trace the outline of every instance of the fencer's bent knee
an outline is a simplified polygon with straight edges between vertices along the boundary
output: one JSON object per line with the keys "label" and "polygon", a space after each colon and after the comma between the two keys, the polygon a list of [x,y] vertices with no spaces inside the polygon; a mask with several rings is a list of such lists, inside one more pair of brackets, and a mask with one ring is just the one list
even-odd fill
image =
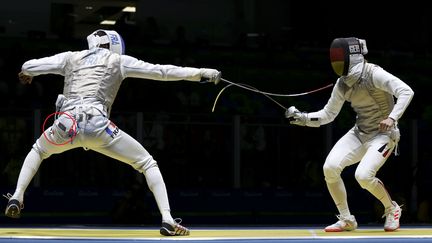
{"label": "fencer's bent knee", "polygon": [[37,142],[33,144],[32,149],[33,150],[38,154],[39,154],[39,155],[41,159],[45,159],[49,157],[50,157],[51,154],[47,153],[38,143],[39,142]]}
{"label": "fencer's bent knee", "polygon": [[355,177],[360,186],[364,189],[368,190],[375,187],[378,180],[375,176],[363,171],[356,170],[355,175]]}
{"label": "fencer's bent knee", "polygon": [[325,175],[325,181],[329,183],[333,183],[337,182],[340,178],[341,170],[339,167],[333,164],[329,163],[326,162],[323,167],[324,177]]}
{"label": "fencer's bent knee", "polygon": [[151,168],[156,167],[157,167],[157,163],[153,158],[152,156],[147,156],[130,164],[134,167],[133,168],[140,172],[145,174],[146,171]]}

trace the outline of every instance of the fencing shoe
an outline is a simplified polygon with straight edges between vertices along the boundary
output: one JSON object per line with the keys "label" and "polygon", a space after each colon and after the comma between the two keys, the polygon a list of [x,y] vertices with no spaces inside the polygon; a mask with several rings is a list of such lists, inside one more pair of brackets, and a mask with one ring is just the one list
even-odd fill
{"label": "fencing shoe", "polygon": [[9,200],[5,210],[5,214],[7,217],[14,218],[20,218],[21,214],[20,215],[21,209],[25,208],[24,207],[24,204],[20,202],[16,199],[11,199],[12,195],[9,193],[5,194],[7,195],[2,195]]}
{"label": "fencing shoe", "polygon": [[358,225],[354,216],[352,215],[346,217],[339,215],[337,215],[338,221],[334,224],[330,225],[325,228],[325,232],[337,232],[348,231],[352,231],[356,229]]}
{"label": "fencing shoe", "polygon": [[388,232],[397,230],[400,226],[399,220],[400,220],[402,210],[400,206],[394,201],[393,202],[393,206],[385,210],[385,212],[383,216],[383,218],[386,217],[385,223],[384,226],[384,230]]}
{"label": "fencing shoe", "polygon": [[173,224],[163,221],[162,224],[160,231],[160,234],[166,236],[186,236],[190,234],[190,230],[187,228],[181,225],[180,224],[182,220],[180,219],[175,219]]}

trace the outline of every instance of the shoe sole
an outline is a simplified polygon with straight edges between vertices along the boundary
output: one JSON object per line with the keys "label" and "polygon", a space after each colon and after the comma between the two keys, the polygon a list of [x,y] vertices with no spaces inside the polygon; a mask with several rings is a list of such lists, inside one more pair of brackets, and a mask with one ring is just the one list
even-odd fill
{"label": "shoe sole", "polygon": [[168,229],[163,227],[163,228],[160,229],[160,234],[166,236],[187,236],[191,234],[189,233],[181,234],[177,234],[173,231],[168,230]]}
{"label": "shoe sole", "polygon": [[340,232],[349,231],[353,231],[357,229],[357,227],[355,228],[342,229],[340,228],[325,228],[324,231],[327,232]]}
{"label": "shoe sole", "polygon": [[393,229],[391,228],[384,228],[385,233],[386,232],[390,232],[397,231],[400,227],[399,225],[398,227]]}
{"label": "shoe sole", "polygon": [[174,236],[174,234],[170,233],[172,232],[167,229],[163,227],[163,228],[160,229],[160,234],[166,236]]}
{"label": "shoe sole", "polygon": [[20,218],[20,210],[18,206],[16,205],[10,205],[6,210],[5,214],[7,217],[14,218]]}
{"label": "shoe sole", "polygon": [[169,230],[169,229],[165,227],[161,227],[160,232],[161,235],[168,236],[186,236],[190,235],[190,232],[177,233],[173,230]]}
{"label": "shoe sole", "polygon": [[325,232],[340,232],[349,231],[353,231],[356,229],[324,229]]}
{"label": "shoe sole", "polygon": [[345,230],[339,229],[324,229],[325,232],[341,232]]}

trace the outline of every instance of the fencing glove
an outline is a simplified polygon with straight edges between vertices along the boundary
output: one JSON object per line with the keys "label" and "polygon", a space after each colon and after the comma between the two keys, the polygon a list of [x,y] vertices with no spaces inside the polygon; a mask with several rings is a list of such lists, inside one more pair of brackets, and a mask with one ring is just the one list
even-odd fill
{"label": "fencing glove", "polygon": [[294,106],[292,106],[288,108],[285,113],[285,117],[289,119],[291,125],[292,124],[301,126],[305,126],[306,124],[306,120],[307,118],[306,113],[301,112]]}
{"label": "fencing glove", "polygon": [[26,75],[22,72],[21,71],[18,75],[18,77],[21,83],[24,84],[31,84],[32,82],[33,77],[28,75]]}
{"label": "fencing glove", "polygon": [[217,85],[220,81],[221,77],[221,72],[215,69],[204,68],[200,68],[201,78],[201,83],[212,82]]}
{"label": "fencing glove", "polygon": [[292,124],[302,126],[315,127],[319,127],[320,125],[320,119],[316,117],[309,117],[309,114],[305,112],[301,112],[294,106],[292,106],[287,109],[285,113],[285,117],[289,119],[291,125]]}

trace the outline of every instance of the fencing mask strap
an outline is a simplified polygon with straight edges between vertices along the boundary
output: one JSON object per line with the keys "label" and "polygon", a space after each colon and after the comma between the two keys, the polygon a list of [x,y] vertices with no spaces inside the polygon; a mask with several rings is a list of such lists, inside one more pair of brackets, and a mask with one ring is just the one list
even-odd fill
{"label": "fencing mask strap", "polygon": [[351,63],[354,56],[359,56],[363,57],[368,51],[366,46],[366,42],[365,40],[352,37],[348,38],[337,38],[332,41],[330,48],[330,59],[332,67],[335,73],[339,76],[347,76],[350,66],[354,63]]}

